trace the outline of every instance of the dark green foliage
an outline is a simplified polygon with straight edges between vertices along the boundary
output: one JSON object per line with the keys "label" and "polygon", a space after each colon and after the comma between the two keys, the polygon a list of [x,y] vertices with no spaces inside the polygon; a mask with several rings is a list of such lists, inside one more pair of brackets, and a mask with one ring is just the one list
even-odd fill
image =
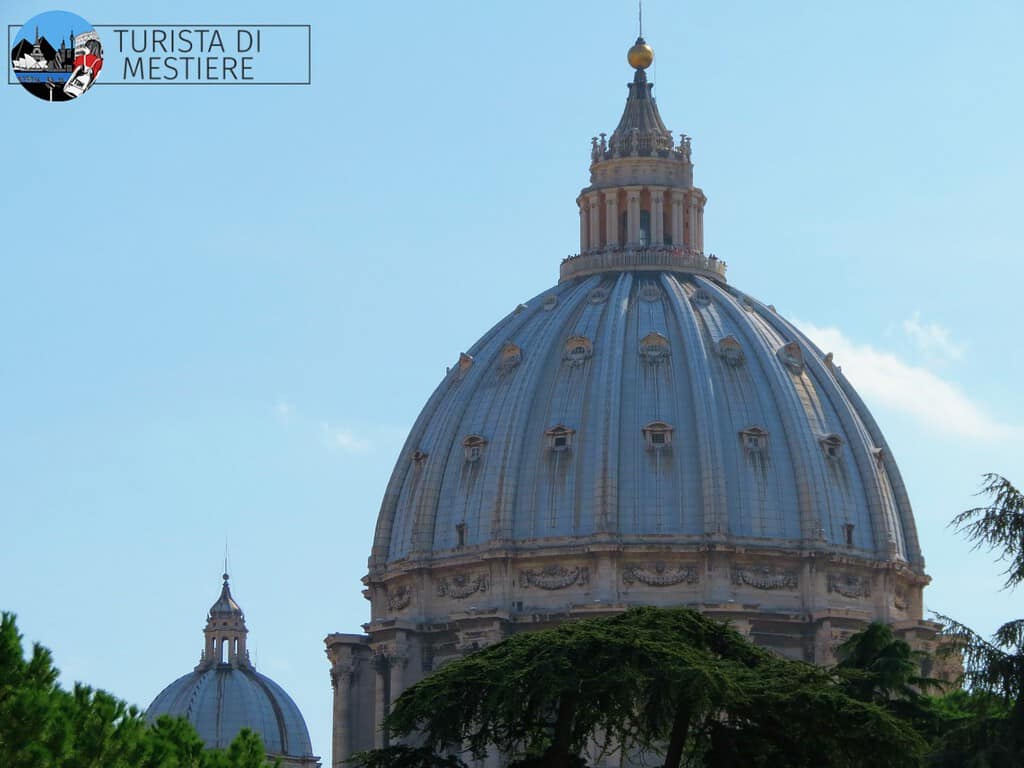
{"label": "dark green foliage", "polygon": [[[988,641],[968,627],[947,616],[935,614],[943,625],[944,653],[960,655],[963,665],[963,682],[968,690],[935,702],[935,711],[945,726],[935,740],[931,764],[938,766],[963,766],[983,768],[1018,768],[1024,765],[1024,620],[1018,619],[1004,623]],[[954,517],[952,525],[974,542],[975,549],[982,546],[998,551],[998,559],[1007,562],[1005,588],[1013,588],[1024,581],[1024,495],[1005,478],[995,474],[984,475],[981,494],[991,497],[988,505],[968,510]]]}
{"label": "dark green foliage", "polygon": [[25,660],[21,638],[13,614],[3,613],[0,617],[0,765],[4,768],[263,768],[268,764],[260,737],[243,730],[226,751],[207,751],[192,726],[183,719],[161,718],[153,727],[147,726],[140,712],[110,694],[76,683],[72,691],[65,691],[57,684],[58,672],[47,649],[35,643],[30,659]]}
{"label": "dark green foliage", "polygon": [[847,693],[858,700],[886,705],[894,701],[904,701],[915,702],[921,698],[920,691],[941,686],[941,681],[921,676],[921,665],[928,656],[923,652],[913,650],[906,641],[895,637],[890,626],[874,621],[865,629],[853,635],[837,648],[838,663],[834,669],[842,680]]}
{"label": "dark green foliage", "polygon": [[1013,587],[1024,581],[1024,495],[1005,478],[997,474],[986,474],[983,478],[983,484],[979,494],[991,497],[988,505],[967,510],[955,516],[950,524],[958,531],[965,534],[974,544],[974,548],[986,547],[990,550],[1000,550],[998,559],[1009,562],[1004,574],[1007,578],[1005,588]]}
{"label": "dark green foliage", "polygon": [[[1023,620],[1015,620],[1002,625],[989,641],[948,616],[936,615],[944,625],[944,634],[948,639],[946,652],[960,653],[963,661],[963,681],[974,698],[974,710],[968,710],[970,717],[958,717],[953,724],[957,726],[943,742],[944,749],[983,755],[988,762],[962,763],[966,765],[993,766],[1024,766],[1024,645],[1022,635]],[[982,709],[977,702],[985,704]]]}
{"label": "dark green foliage", "polygon": [[849,697],[827,672],[807,664],[781,659],[755,646],[727,626],[689,610],[640,608],[612,617],[571,622],[546,631],[524,633],[449,664],[401,694],[386,724],[392,735],[414,739],[423,746],[362,753],[354,761],[365,768],[440,768],[435,756],[465,751],[477,758],[496,747],[524,768],[571,768],[598,738],[605,746],[662,755],[666,766],[694,765],[853,766],[870,754],[879,767],[917,766],[924,744],[914,731],[878,707]]}

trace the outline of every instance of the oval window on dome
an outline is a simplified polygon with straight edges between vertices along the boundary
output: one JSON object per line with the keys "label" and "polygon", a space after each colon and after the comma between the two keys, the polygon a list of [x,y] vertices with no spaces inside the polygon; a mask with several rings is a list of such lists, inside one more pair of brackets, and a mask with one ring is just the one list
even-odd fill
{"label": "oval window on dome", "polygon": [[544,299],[542,304],[542,308],[546,311],[551,311],[557,306],[558,302],[558,297],[554,294],[548,294]]}
{"label": "oval window on dome", "polygon": [[563,361],[572,366],[576,366],[581,365],[591,358],[593,354],[593,346],[591,341],[587,338],[583,336],[572,336],[565,343],[563,355]]}
{"label": "oval window on dome", "polygon": [[720,358],[726,363],[733,366],[737,366],[743,364],[745,356],[741,345],[734,336],[730,335],[719,340],[717,347]]}
{"label": "oval window on dome", "polygon": [[665,336],[657,332],[651,332],[641,339],[639,347],[639,354],[645,361],[652,364],[656,364],[668,358],[671,352],[668,340]]}
{"label": "oval window on dome", "polygon": [[649,282],[644,283],[639,292],[640,299],[647,302],[654,302],[659,301],[662,297],[662,293],[659,287],[655,283]]}
{"label": "oval window on dome", "polygon": [[609,291],[605,286],[599,286],[591,291],[588,296],[588,301],[592,304],[599,304],[604,302],[608,299]]}
{"label": "oval window on dome", "polygon": [[522,359],[522,349],[511,341],[507,341],[503,346],[500,353],[498,367],[499,373],[506,374],[510,372],[518,366]]}
{"label": "oval window on dome", "polygon": [[691,301],[698,306],[708,306],[711,302],[711,297],[703,288],[699,288],[691,295]]}

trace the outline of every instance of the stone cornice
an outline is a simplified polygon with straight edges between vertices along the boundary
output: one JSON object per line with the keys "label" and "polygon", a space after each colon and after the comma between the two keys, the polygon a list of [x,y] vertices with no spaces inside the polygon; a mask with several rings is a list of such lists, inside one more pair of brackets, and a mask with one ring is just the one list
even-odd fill
{"label": "stone cornice", "polygon": [[708,255],[679,246],[655,246],[644,248],[617,248],[596,250],[568,257],[561,264],[559,282],[605,272],[654,271],[681,272],[702,275],[720,283],[725,283],[726,263],[713,255]]}

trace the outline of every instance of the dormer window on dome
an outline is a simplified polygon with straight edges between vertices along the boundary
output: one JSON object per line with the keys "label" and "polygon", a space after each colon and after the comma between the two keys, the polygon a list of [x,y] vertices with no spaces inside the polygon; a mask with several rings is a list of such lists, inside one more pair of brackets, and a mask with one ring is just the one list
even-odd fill
{"label": "dormer window on dome", "polygon": [[503,346],[500,353],[498,367],[499,373],[503,375],[509,373],[518,366],[522,359],[522,351],[520,347],[509,340]]}
{"label": "dormer window on dome", "polygon": [[575,430],[562,424],[559,424],[545,431],[548,449],[554,452],[567,452],[572,446],[573,438],[575,434]]}
{"label": "dormer window on dome", "polygon": [[734,336],[728,335],[720,340],[717,346],[719,355],[724,362],[733,366],[738,366],[744,363],[745,356],[741,345]]}
{"label": "dormer window on dome", "polygon": [[592,357],[593,353],[593,346],[591,341],[587,338],[583,336],[572,336],[566,341],[563,354],[563,361],[574,366],[581,365]]}
{"label": "dormer window on dome", "polygon": [[669,424],[662,421],[652,421],[642,428],[646,449],[650,451],[658,451],[670,448],[672,444],[672,436],[675,429]]}
{"label": "dormer window on dome", "polygon": [[459,378],[462,378],[471,368],[474,362],[474,358],[466,353],[464,352],[460,354],[457,365]]}
{"label": "dormer window on dome", "polygon": [[841,437],[834,433],[830,433],[819,438],[820,445],[826,458],[830,460],[836,460],[840,458],[843,441]]}
{"label": "dormer window on dome", "polygon": [[470,463],[476,462],[482,457],[487,441],[484,437],[476,434],[468,435],[464,440],[462,444],[464,448],[465,460]]}
{"label": "dormer window on dome", "polygon": [[642,359],[651,364],[656,364],[670,357],[671,351],[667,337],[657,332],[650,332],[640,340],[639,353]]}
{"label": "dormer window on dome", "polygon": [[654,282],[645,282],[639,291],[639,296],[641,300],[648,302],[654,302],[659,301],[662,297],[662,291]]}
{"label": "dormer window on dome", "polygon": [[777,355],[780,361],[793,373],[802,373],[804,365],[803,353],[798,343],[794,341],[784,345],[777,350]]}
{"label": "dormer window on dome", "polygon": [[879,470],[884,469],[885,459],[885,452],[883,448],[873,448],[871,451],[873,457]]}
{"label": "dormer window on dome", "polygon": [[711,303],[711,298],[707,291],[702,288],[699,288],[692,294],[691,299],[693,303],[699,306],[707,306]]}
{"label": "dormer window on dome", "polygon": [[759,426],[751,426],[739,433],[744,449],[747,454],[752,454],[763,455],[767,453],[768,441],[768,432]]}

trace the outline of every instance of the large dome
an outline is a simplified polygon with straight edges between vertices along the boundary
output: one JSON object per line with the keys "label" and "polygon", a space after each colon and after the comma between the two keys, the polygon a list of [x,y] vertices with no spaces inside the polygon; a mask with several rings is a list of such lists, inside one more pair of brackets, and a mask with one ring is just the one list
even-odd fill
{"label": "large dome", "polygon": [[319,768],[319,759],[313,753],[306,724],[297,705],[279,685],[254,669],[246,648],[248,632],[243,611],[231,595],[228,576],[225,572],[220,595],[209,610],[205,630],[205,647],[195,670],[177,679],[161,691],[146,710],[147,721],[154,722],[161,716],[182,717],[190,722],[208,749],[227,749],[243,727],[261,736],[270,760],[278,760],[283,768]]}
{"label": "large dome", "polygon": [[364,592],[372,606],[364,634],[330,634],[326,639],[334,693],[334,764],[340,766],[354,751],[383,744],[382,718],[403,689],[446,661],[514,634],[581,617],[619,612],[636,605],[689,606],[727,621],[752,640],[787,656],[828,665],[838,643],[873,620],[885,621],[916,647],[928,650],[938,626],[922,620],[922,591],[927,582],[909,501],[895,462],[873,418],[834,360],[769,306],[726,283],[724,262],[704,251],[704,191],[694,185],[691,138],[682,134],[677,142],[662,120],[645,73],[653,50],[629,57],[635,70],[622,116],[612,133],[591,140],[590,184],[579,193],[580,251],[561,263],[559,283],[518,306],[453,363],[417,420],[399,456],[380,509]]}
{"label": "large dome", "polygon": [[376,568],[498,551],[580,546],[590,541],[612,541],[626,545],[659,545],[728,541],[748,549],[809,547],[871,559],[922,565],[912,515],[899,473],[877,425],[836,364],[772,308],[708,276],[662,271],[617,271],[568,280],[530,300],[497,324],[451,369],[423,411],[398,460],[379,518],[373,561]]}

